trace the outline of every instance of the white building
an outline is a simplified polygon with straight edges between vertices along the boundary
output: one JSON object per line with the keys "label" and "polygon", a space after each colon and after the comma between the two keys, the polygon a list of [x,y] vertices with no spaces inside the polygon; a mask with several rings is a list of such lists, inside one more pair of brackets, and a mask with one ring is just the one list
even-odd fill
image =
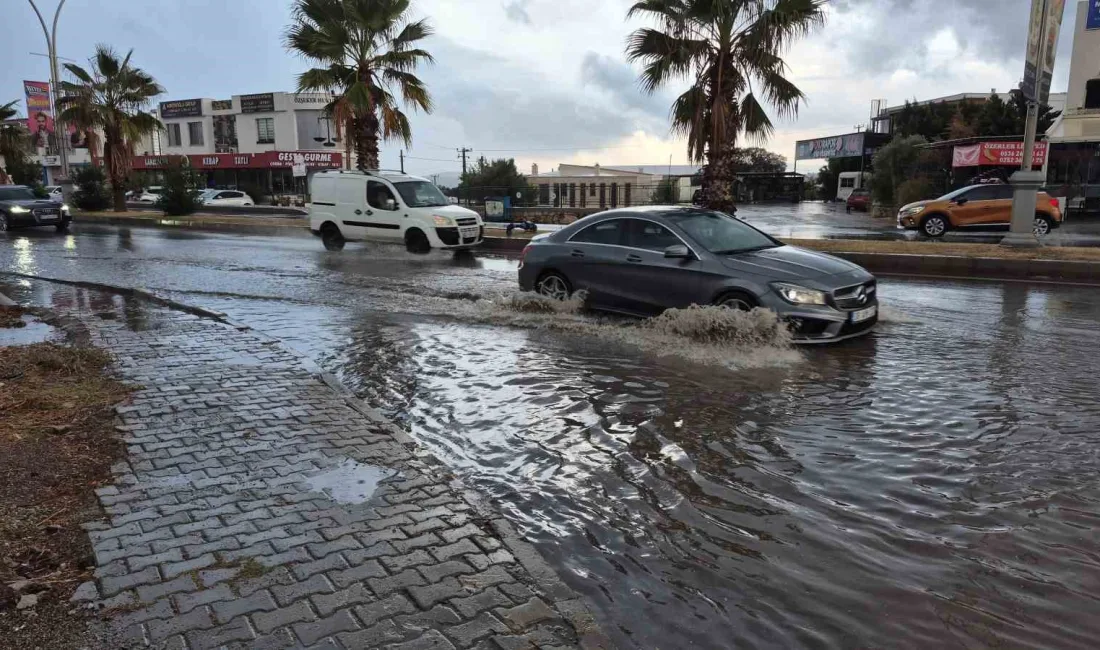
{"label": "white building", "polygon": [[1050,153],[1047,158],[1047,185],[1072,187],[1071,203],[1078,206],[1086,202],[1090,210],[1100,209],[1100,0],[1083,0],[1077,3],[1068,92],[1064,111],[1047,132],[1047,137],[1050,143]]}
{"label": "white building", "polygon": [[[559,207],[610,208],[651,204],[654,193],[670,173],[678,189],[683,185],[690,188],[690,177],[697,173],[699,168],[695,166],[673,166],[627,165],[612,167],[603,167],[597,163],[591,166],[560,164],[557,170],[540,174],[538,166],[534,164],[527,182],[536,187],[538,192],[534,202],[538,205]],[[690,193],[685,189],[679,189],[680,193],[690,200]]]}

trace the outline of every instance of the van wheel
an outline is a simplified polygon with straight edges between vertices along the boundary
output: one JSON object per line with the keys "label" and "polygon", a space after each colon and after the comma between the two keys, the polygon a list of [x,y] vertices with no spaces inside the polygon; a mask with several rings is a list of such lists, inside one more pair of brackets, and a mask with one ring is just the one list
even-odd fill
{"label": "van wheel", "polygon": [[405,237],[406,248],[408,252],[416,254],[422,254],[430,252],[431,246],[427,237],[421,230],[413,228],[407,231]]}
{"label": "van wheel", "polygon": [[948,224],[947,220],[944,216],[937,214],[925,217],[922,221],[920,225],[921,232],[930,237],[938,238],[943,236],[948,229]]}
{"label": "van wheel", "polygon": [[343,249],[346,242],[338,227],[332,223],[326,223],[321,229],[322,242],[327,251],[339,251]]}
{"label": "van wheel", "polygon": [[1049,234],[1053,227],[1051,219],[1047,216],[1041,213],[1036,215],[1034,222],[1033,231],[1036,236],[1044,236]]}

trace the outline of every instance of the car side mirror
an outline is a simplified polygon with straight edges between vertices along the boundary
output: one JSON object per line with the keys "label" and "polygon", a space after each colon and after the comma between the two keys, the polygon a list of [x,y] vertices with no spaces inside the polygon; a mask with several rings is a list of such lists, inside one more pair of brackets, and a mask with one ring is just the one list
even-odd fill
{"label": "car side mirror", "polygon": [[686,245],[678,244],[680,245],[672,245],[664,249],[664,257],[674,259],[690,259],[693,257],[690,251]]}
{"label": "car side mirror", "polygon": [[956,199],[955,203],[960,206],[964,205],[968,202],[968,198],[962,197],[957,199]]}
{"label": "car side mirror", "polygon": [[385,201],[386,210],[391,211],[396,211],[397,209],[396,201],[392,198],[390,198]]}

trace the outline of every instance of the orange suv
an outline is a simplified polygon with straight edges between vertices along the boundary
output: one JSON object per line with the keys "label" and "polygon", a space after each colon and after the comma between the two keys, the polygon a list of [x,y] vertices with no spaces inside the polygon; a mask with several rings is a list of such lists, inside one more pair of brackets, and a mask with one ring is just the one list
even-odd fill
{"label": "orange suv", "polygon": [[[981,229],[1004,229],[1011,225],[1012,200],[1013,192],[1011,186],[1006,184],[983,184],[961,188],[934,200],[915,202],[902,207],[897,214],[898,228],[918,230],[929,237],[942,237],[948,230]],[[1062,224],[1062,216],[1058,200],[1044,192],[1039,191],[1034,226],[1035,235],[1043,236]]]}

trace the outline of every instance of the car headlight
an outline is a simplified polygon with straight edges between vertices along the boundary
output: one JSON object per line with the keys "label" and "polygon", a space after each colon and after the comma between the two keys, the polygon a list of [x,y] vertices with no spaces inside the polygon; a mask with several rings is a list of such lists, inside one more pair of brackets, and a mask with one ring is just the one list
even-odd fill
{"label": "car headlight", "polygon": [[439,215],[433,215],[433,220],[435,225],[441,227],[446,227],[454,225],[452,221],[449,217]]}
{"label": "car headlight", "polygon": [[66,212],[66,213],[70,211],[70,209],[68,205],[63,203],[60,208],[62,212]]}
{"label": "car headlight", "polygon": [[926,206],[917,206],[909,208],[900,211],[899,216],[902,217],[906,217],[913,216],[918,214],[924,210]]}
{"label": "car headlight", "polygon": [[772,285],[776,292],[785,300],[793,304],[816,305],[826,305],[826,294],[821,291],[810,289],[796,285],[784,283],[773,283]]}
{"label": "car headlight", "polygon": [[21,206],[16,205],[11,207],[11,213],[16,214],[22,214],[30,212],[30,210]]}

